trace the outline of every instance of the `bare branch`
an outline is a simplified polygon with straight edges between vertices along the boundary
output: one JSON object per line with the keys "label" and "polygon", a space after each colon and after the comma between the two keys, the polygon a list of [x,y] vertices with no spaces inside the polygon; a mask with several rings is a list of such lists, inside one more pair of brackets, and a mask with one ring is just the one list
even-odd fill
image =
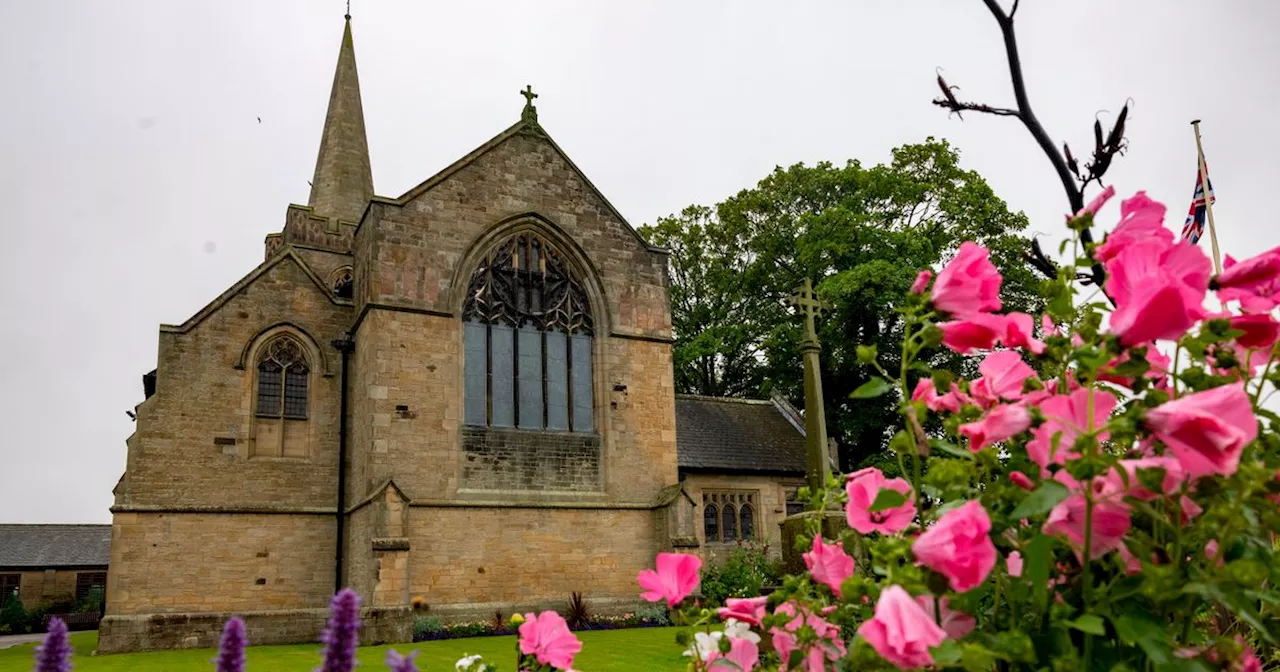
{"label": "bare branch", "polygon": [[961,111],[975,111],[998,116],[1019,116],[1019,112],[1013,109],[993,107],[985,104],[958,101],[953,98],[949,100],[941,98],[931,101],[936,105],[947,109],[959,115]]}

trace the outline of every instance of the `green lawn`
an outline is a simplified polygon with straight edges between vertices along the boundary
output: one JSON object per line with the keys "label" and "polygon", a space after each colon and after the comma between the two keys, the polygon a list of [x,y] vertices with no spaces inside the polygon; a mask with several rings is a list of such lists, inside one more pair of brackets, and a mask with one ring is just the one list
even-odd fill
{"label": "green lawn", "polygon": [[[589,672],[675,672],[685,670],[686,664],[674,639],[675,628],[641,628],[576,633],[585,645],[575,662],[574,668]],[[508,636],[458,639],[389,646],[363,647],[359,650],[359,671],[385,670],[386,651],[391,647],[406,654],[409,650],[420,650],[416,661],[423,672],[454,672],[454,662],[465,654],[483,654],[487,661],[496,663],[503,672],[513,669],[515,637]],[[200,649],[97,656],[90,655],[96,646],[97,632],[72,633],[76,654],[73,660],[75,672],[182,672],[212,669],[213,649]],[[248,672],[311,672],[321,663],[320,644],[249,647],[247,654]],[[0,672],[28,672],[32,671],[34,643],[0,650]]]}

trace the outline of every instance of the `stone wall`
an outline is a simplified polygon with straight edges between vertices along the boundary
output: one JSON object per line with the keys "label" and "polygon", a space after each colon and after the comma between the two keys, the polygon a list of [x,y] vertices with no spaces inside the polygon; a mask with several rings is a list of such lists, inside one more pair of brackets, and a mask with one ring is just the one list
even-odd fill
{"label": "stone wall", "polygon": [[[248,640],[254,645],[265,645],[310,642],[319,643],[330,611],[322,608],[266,611],[180,613],[143,615],[108,615],[100,622],[97,654],[106,654],[158,649],[217,648],[225,621],[237,615],[245,621]],[[407,642],[411,640],[413,615],[407,607],[387,609],[361,609],[362,625],[358,633],[361,645]],[[318,646],[313,660],[318,666],[323,656]]]}
{"label": "stone wall", "polygon": [[[117,505],[128,507],[326,507],[332,510],[336,503],[339,385],[339,354],[330,344],[349,327],[351,308],[333,303],[293,259],[286,257],[212,311],[207,309],[183,326],[163,328],[160,335],[156,394],[139,411],[135,435],[128,452],[126,478],[118,494]],[[273,458],[252,456],[255,420],[253,410],[256,362],[242,361],[265,329],[286,323],[303,336],[310,364],[307,457]]]}
{"label": "stone wall", "polygon": [[602,489],[600,439],[594,434],[564,434],[512,429],[463,427],[461,440],[462,448],[461,486],[468,489],[499,490],[515,490],[598,491]]}
{"label": "stone wall", "polygon": [[115,513],[113,523],[107,602],[108,615],[124,615],[324,608],[334,589],[335,520],[333,515],[201,514],[177,513]]}
{"label": "stone wall", "polygon": [[634,578],[641,569],[652,568],[657,549],[651,510],[533,508],[415,507],[410,510],[410,588],[411,596],[422,596],[433,611],[471,610],[489,614],[541,604],[562,607],[574,591],[582,592],[588,600],[632,604],[640,593]]}
{"label": "stone wall", "polygon": [[756,525],[757,541],[768,544],[770,557],[782,559],[782,538],[780,524],[786,517],[786,489],[804,485],[804,475],[790,477],[766,476],[688,474],[682,482],[697,506],[693,519],[704,559],[711,561],[723,560],[736,547],[736,543],[707,543],[702,519],[702,490],[745,490],[758,492],[759,502]]}
{"label": "stone wall", "polygon": [[23,604],[28,609],[51,603],[74,600],[78,574],[82,571],[87,572],[106,572],[106,567],[80,569],[54,569],[20,572],[19,589],[19,597]]}

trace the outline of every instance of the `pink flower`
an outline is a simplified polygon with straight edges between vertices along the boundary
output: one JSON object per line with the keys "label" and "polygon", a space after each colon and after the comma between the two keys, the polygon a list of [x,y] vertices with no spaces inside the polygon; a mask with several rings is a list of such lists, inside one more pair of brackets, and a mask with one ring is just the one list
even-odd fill
{"label": "pink flower", "polygon": [[1094,257],[1100,262],[1106,262],[1113,258],[1132,242],[1155,240],[1165,244],[1173,244],[1173,233],[1164,227],[1163,221],[1166,210],[1165,206],[1148,198],[1144,191],[1139,191],[1132,197],[1121,202],[1121,220],[1103,243],[1095,248]]}
{"label": "pink flower", "polygon": [[[1120,460],[1119,465],[1125,472],[1127,485],[1120,480],[1120,475],[1113,470],[1106,477],[1112,481],[1116,490],[1124,491],[1126,495],[1142,501],[1148,501],[1162,495],[1173,495],[1187,478],[1181,465],[1175,458],[1166,456],[1153,456],[1135,459]],[[1159,492],[1152,492],[1141,483],[1138,472],[1144,469],[1160,469],[1164,471]]]}
{"label": "pink flower", "polygon": [[1006,333],[1007,323],[1005,316],[985,313],[975,313],[959,316],[958,320],[936,324],[943,334],[943,345],[961,354],[967,354],[975,350],[992,349]]}
{"label": "pink flower", "polygon": [[[982,377],[974,383],[979,385],[983,393],[991,398],[1001,398],[1011,401],[1019,400],[1023,395],[1023,382],[1035,374],[1033,369],[1023,361],[1019,353],[1010,349],[989,353],[978,367]],[[970,389],[976,395],[980,394],[974,389]]]}
{"label": "pink flower", "polygon": [[1031,418],[1026,408],[1020,405],[1006,404],[994,408],[977,421],[961,425],[958,430],[961,435],[969,439],[969,447],[971,451],[978,452],[988,445],[1004,441],[1024,431],[1030,426]]}
{"label": "pink flower", "polygon": [[525,621],[519,628],[520,639],[519,644],[521,652],[527,655],[534,655],[539,663],[561,670],[571,670],[573,659],[582,648],[582,644],[569,630],[565,620],[553,611],[545,611],[536,615],[532,613],[526,614]]}
{"label": "pink flower", "polygon": [[901,669],[911,669],[933,665],[930,649],[939,645],[946,639],[947,634],[921,606],[900,586],[893,585],[883,591],[876,605],[873,618],[860,625],[857,632],[886,660]]}
{"label": "pink flower", "polygon": [[[1145,352],[1145,358],[1150,367],[1143,377],[1156,382],[1156,386],[1160,387],[1164,382],[1171,364],[1171,359],[1153,346],[1148,346]],[[1130,360],[1130,351],[1128,349],[1118,357],[1114,359],[1099,370],[1098,380],[1132,388],[1135,381],[1130,378],[1116,374],[1115,369]]]}
{"label": "pink flower", "polygon": [[1280,325],[1267,313],[1231,316],[1231,329],[1245,332],[1235,339],[1237,344],[1247,349],[1270,349],[1280,337]]}
{"label": "pink flower", "polygon": [[[951,639],[960,639],[976,628],[976,619],[971,615],[950,609],[948,597],[938,597],[926,594],[918,596],[914,599],[925,611],[931,620],[939,623],[942,628]],[[941,615],[937,616],[940,609]]]}
{"label": "pink flower", "polygon": [[841,543],[826,544],[819,535],[814,538],[812,551],[802,556],[813,580],[828,586],[836,596],[840,595],[843,582],[854,574],[854,560],[845,553]]}
{"label": "pink flower", "polygon": [[1010,481],[1019,488],[1029,491],[1034,490],[1035,486],[1028,476],[1020,471],[1012,471],[1009,475]]}
{"label": "pink flower", "polygon": [[929,378],[923,378],[917,384],[912,394],[912,401],[923,401],[927,408],[935,412],[945,410],[952,413],[960,412],[961,402],[957,392],[958,388],[952,382],[952,391],[944,395],[938,395],[933,380]]}
{"label": "pink flower", "polygon": [[955,257],[945,265],[935,281],[931,299],[934,307],[943,312],[954,314],[960,314],[995,311],[1001,308],[999,292],[1002,281],[1001,275],[988,258],[989,253],[987,249],[975,243],[967,241],[962,243]]}
{"label": "pink flower", "polygon": [[1096,215],[1099,210],[1114,196],[1115,192],[1114,186],[1108,186],[1104,191],[1099,194],[1089,203],[1085,207],[1075,214],[1075,218],[1079,218],[1085,214]]}
{"label": "pink flower", "polygon": [[[1070,458],[1076,456],[1073,446],[1080,435],[1097,430],[1105,426],[1109,417],[1117,402],[1116,397],[1107,391],[1090,388],[1080,388],[1068,395],[1056,395],[1040,402],[1040,408],[1046,421],[1034,430],[1032,440],[1027,443],[1028,456],[1042,467],[1044,475],[1048,473],[1048,465],[1054,463],[1062,465]],[[1099,432],[1098,437],[1099,442],[1107,440],[1108,432]]]}
{"label": "pink flower", "polygon": [[1110,318],[1110,331],[1118,336],[1123,344],[1131,346],[1162,339],[1176,339],[1207,314],[1202,305],[1208,284],[1209,262],[1202,252],[1185,242],[1180,242],[1171,246],[1158,239],[1130,243],[1106,264],[1109,277],[1105,286],[1107,293],[1117,304]]}
{"label": "pink flower", "polygon": [[1216,279],[1219,298],[1224,302],[1239,299],[1242,309],[1248,312],[1267,312],[1280,303],[1280,258],[1280,246],[1240,262],[1228,257],[1224,265],[1225,269]]}
{"label": "pink flower", "polygon": [[[1250,646],[1245,645],[1239,658],[1235,661],[1230,669],[1231,672],[1263,672],[1264,668],[1262,663]],[[1237,641],[1243,643],[1240,637],[1237,636]]]}
{"label": "pink flower", "polygon": [[1206,544],[1203,550],[1205,558],[1211,561],[1215,561],[1215,564],[1219,567],[1223,566],[1224,562],[1223,558],[1219,554],[1219,545],[1216,539],[1211,539]]}
{"label": "pink flower", "polygon": [[759,626],[766,612],[767,597],[756,597],[752,598],[727,598],[726,606],[718,609],[717,613],[722,620],[731,618],[755,626]]}
{"label": "pink flower", "polygon": [[994,567],[998,555],[989,536],[991,525],[989,517],[979,501],[974,500],[944,513],[934,524],[917,538],[912,547],[913,552],[920,563],[946,576],[953,590],[963,592],[973,589],[982,583]]}
{"label": "pink flower", "polygon": [[[902,478],[886,479],[879,469],[868,467],[850,474],[847,478],[845,486],[848,497],[846,505],[846,518],[850,527],[862,534],[869,534],[873,532],[889,535],[897,534],[907,528],[915,517],[916,510],[911,486]],[[906,496],[906,501],[900,506],[871,513],[869,509],[882,489],[894,490]]]}
{"label": "pink flower", "polygon": [[1041,314],[1041,327],[1043,334],[1047,337],[1062,336],[1061,332],[1050,316],[1047,314]]}
{"label": "pink flower", "polygon": [[926,269],[919,272],[910,289],[911,293],[921,294],[927,289],[929,282],[933,276],[932,271]]}
{"label": "pink flower", "polygon": [[1033,354],[1039,355],[1045,351],[1047,345],[1034,337],[1034,318],[1029,314],[1018,312],[1011,312],[1006,315],[1006,330],[1002,341],[1009,348],[1024,348]]}
{"label": "pink flower", "polygon": [[1019,551],[1012,551],[1006,558],[1007,571],[1010,576],[1019,578],[1022,574],[1024,561]]}
{"label": "pink flower", "polygon": [[[1095,501],[1092,514],[1092,531],[1090,541],[1090,558],[1096,558],[1123,547],[1123,539],[1129,529],[1131,522],[1129,508],[1121,499],[1121,494],[1108,483],[1100,479],[1092,483],[1095,490]],[[1086,501],[1083,494],[1073,494],[1052,509],[1046,522],[1042,529],[1045,534],[1065,536],[1080,556],[1085,542]]]}
{"label": "pink flower", "polygon": [[1124,566],[1125,574],[1130,576],[1135,575],[1141,572],[1141,561],[1122,543],[1118,549],[1118,553]]}
{"label": "pink flower", "polygon": [[743,672],[748,672],[756,667],[759,661],[759,654],[758,645],[749,639],[729,637],[731,651],[722,654],[718,649],[712,652],[708,658],[708,670],[733,670]]}
{"label": "pink flower", "polygon": [[1248,396],[1241,382],[1190,394],[1164,404],[1147,412],[1146,421],[1153,434],[1173,452],[1186,472],[1193,478],[1214,474],[1229,476],[1237,470],[1241,454],[1245,446],[1257,437],[1257,422]]}
{"label": "pink flower", "polygon": [[826,661],[836,661],[848,653],[840,635],[840,628],[828,622],[818,615],[807,612],[792,602],[780,604],[775,610],[775,614],[784,614],[794,617],[781,627],[773,627],[771,631],[773,648],[781,657],[783,661],[789,660],[793,652],[801,647],[797,635],[802,626],[807,625],[814,631],[817,639],[803,655],[802,668],[807,672],[826,672]]}
{"label": "pink flower", "polygon": [[646,592],[641,594],[642,599],[652,602],[657,602],[666,599],[669,607],[674,607],[698,587],[700,580],[699,572],[702,562],[698,556],[675,553],[658,553],[656,561],[657,570],[642,570],[637,577],[638,583]]}

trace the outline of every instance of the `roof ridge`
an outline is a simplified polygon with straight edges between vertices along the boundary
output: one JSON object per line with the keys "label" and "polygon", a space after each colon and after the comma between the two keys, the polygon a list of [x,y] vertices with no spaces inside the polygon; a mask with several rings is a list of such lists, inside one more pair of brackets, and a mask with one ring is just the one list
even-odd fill
{"label": "roof ridge", "polygon": [[677,399],[690,399],[731,403],[737,403],[757,405],[771,405],[772,401],[760,399],[750,399],[731,397],[690,394],[686,393],[678,393],[675,395]]}
{"label": "roof ridge", "polygon": [[0,527],[95,527],[104,527],[109,528],[113,525],[110,523],[0,523]]}

